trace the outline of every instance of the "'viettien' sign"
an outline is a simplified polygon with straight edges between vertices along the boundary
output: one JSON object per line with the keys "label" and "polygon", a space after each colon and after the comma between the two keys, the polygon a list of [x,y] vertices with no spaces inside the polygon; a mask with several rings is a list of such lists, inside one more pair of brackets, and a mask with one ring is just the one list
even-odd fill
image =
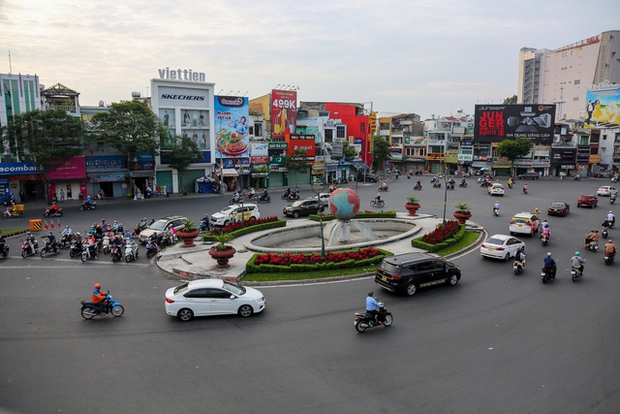
{"label": "'viettien' sign", "polygon": [[194,72],[190,69],[183,69],[171,70],[167,67],[164,69],[158,69],[160,79],[173,80],[181,80],[199,82],[206,82],[206,74],[203,72]]}

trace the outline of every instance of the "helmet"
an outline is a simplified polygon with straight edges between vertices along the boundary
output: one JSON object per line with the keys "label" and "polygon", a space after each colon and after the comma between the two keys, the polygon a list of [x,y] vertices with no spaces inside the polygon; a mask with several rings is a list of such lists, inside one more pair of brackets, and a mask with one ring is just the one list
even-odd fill
{"label": "helmet", "polygon": [[608,243],[612,243],[614,242],[610,239],[609,238]]}
{"label": "helmet", "polygon": [[114,223],[117,223],[117,220],[114,220]]}
{"label": "helmet", "polygon": [[66,228],[69,228],[69,225],[66,225]]}
{"label": "helmet", "polygon": [[608,212],[613,214],[613,211],[610,211]]}
{"label": "helmet", "polygon": [[550,253],[549,251],[547,254],[548,257],[551,257],[552,255],[551,251]]}
{"label": "helmet", "polygon": [[595,234],[596,233],[600,232],[598,230],[594,230]]}
{"label": "helmet", "polygon": [[374,292],[373,291],[369,291],[368,294],[369,298],[371,296],[374,296]]}
{"label": "helmet", "polygon": [[576,251],[574,255],[576,256],[580,256],[580,252],[578,251]]}
{"label": "helmet", "polygon": [[547,222],[547,219],[544,219],[543,222]]}
{"label": "helmet", "polygon": [[591,232],[595,232],[596,230],[595,229],[591,229]]}
{"label": "helmet", "polygon": [[80,232],[75,233],[79,236],[80,234],[81,236]]}
{"label": "helmet", "polygon": [[51,231],[47,234],[51,236],[52,234],[53,236],[53,232]]}
{"label": "helmet", "polygon": [[29,230],[25,233],[28,235],[32,234],[31,233]]}
{"label": "helmet", "polygon": [[95,289],[99,289],[101,288],[101,284],[99,283],[95,283],[94,287]]}

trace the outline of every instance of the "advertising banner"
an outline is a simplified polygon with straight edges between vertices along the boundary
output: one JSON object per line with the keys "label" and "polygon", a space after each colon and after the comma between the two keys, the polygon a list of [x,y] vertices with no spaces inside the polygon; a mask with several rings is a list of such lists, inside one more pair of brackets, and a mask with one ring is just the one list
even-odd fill
{"label": "advertising banner", "polygon": [[575,161],[576,149],[562,148],[557,149],[551,148],[551,165],[574,165]]}
{"label": "advertising banner", "polygon": [[583,125],[587,128],[614,128],[620,126],[620,108],[617,107],[620,103],[620,84],[605,81],[597,85],[593,85],[591,89],[587,91],[586,118]]}
{"label": "advertising banner", "polygon": [[47,179],[52,180],[83,179],[86,175],[85,162],[85,156],[79,156],[77,157],[71,157],[60,167],[52,171],[47,171]]}
{"label": "advertising banner", "polygon": [[85,156],[85,167],[87,172],[104,171],[117,171],[126,169],[126,163],[124,157],[120,155],[112,155],[108,156]]}
{"label": "advertising banner", "polygon": [[12,163],[0,163],[0,175],[24,175],[39,174],[40,172],[35,165],[31,162],[16,162]]}
{"label": "advertising banner", "polygon": [[474,131],[475,141],[484,143],[499,142],[505,139],[526,138],[537,144],[550,145],[553,140],[555,112],[555,105],[544,105],[532,104],[530,105],[475,105],[475,126]]}
{"label": "advertising banner", "polygon": [[579,145],[577,149],[576,162],[579,164],[589,164],[590,154],[591,151],[589,146],[586,145],[584,146]]}
{"label": "advertising banner", "polygon": [[[159,103],[160,107],[168,107],[172,108],[176,107],[189,108],[207,108],[210,106],[208,102],[208,90],[203,89],[163,87],[158,88],[159,94]],[[174,125],[174,110],[170,110],[169,115],[173,117],[168,119],[168,125],[170,126]],[[162,116],[164,123],[166,123],[166,117]]]}
{"label": "advertising banner", "polygon": [[271,138],[284,138],[286,134],[295,133],[296,129],[297,101],[297,91],[281,90],[273,89],[271,96],[271,126]]}
{"label": "advertising banner", "polygon": [[311,134],[291,134],[289,143],[288,148],[286,152],[287,156],[291,156],[295,150],[304,150],[308,158],[314,159],[315,153],[315,136]]}
{"label": "advertising banner", "polygon": [[215,154],[216,158],[240,158],[249,156],[249,131],[248,124],[249,114],[248,97],[222,96],[215,96],[215,106],[214,104],[216,129],[215,138]]}

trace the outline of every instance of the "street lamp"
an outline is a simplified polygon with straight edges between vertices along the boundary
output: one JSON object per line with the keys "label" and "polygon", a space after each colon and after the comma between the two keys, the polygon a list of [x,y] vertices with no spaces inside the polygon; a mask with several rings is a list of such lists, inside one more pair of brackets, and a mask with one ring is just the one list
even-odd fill
{"label": "street lamp", "polygon": [[325,247],[324,232],[322,217],[323,205],[320,194],[325,191],[326,183],[326,170],[327,166],[325,158],[325,149],[322,144],[323,164],[323,174],[321,179],[319,175],[312,177],[312,191],[317,195],[317,199],[319,206],[318,212],[320,225],[321,251],[321,257],[324,258],[326,257]]}
{"label": "street lamp", "polygon": [[443,213],[442,226],[442,230],[445,230],[446,226],[446,212],[447,204],[448,182],[448,177],[447,170],[445,167],[445,163],[444,163],[441,170],[444,174],[443,179],[444,177],[444,186],[445,184],[444,193],[444,198]]}

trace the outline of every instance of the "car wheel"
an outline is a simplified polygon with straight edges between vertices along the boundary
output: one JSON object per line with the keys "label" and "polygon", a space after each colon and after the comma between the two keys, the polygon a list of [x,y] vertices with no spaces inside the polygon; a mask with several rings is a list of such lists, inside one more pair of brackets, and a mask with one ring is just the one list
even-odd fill
{"label": "car wheel", "polygon": [[178,319],[179,319],[184,322],[190,321],[194,316],[193,311],[187,308],[185,308],[178,311],[177,315]]}
{"label": "car wheel", "polygon": [[411,296],[413,296],[417,291],[417,285],[414,283],[410,283],[407,287],[406,291],[406,295]]}
{"label": "car wheel", "polygon": [[385,316],[383,323],[383,325],[387,327],[391,325],[393,322],[393,316],[390,314],[389,314]]}
{"label": "car wheel", "polygon": [[239,308],[238,312],[239,316],[244,317],[248,317],[252,315],[253,313],[253,308],[249,305],[243,305]]}
{"label": "car wheel", "polygon": [[298,218],[299,217],[299,213],[298,212],[294,212],[293,215],[294,218]]}
{"label": "car wheel", "polygon": [[455,286],[458,282],[458,278],[456,274],[452,274],[449,279],[448,281],[448,285],[451,286]]}
{"label": "car wheel", "polygon": [[510,257],[510,253],[506,253],[505,258],[504,256],[504,261],[507,261],[505,262],[509,261]]}

